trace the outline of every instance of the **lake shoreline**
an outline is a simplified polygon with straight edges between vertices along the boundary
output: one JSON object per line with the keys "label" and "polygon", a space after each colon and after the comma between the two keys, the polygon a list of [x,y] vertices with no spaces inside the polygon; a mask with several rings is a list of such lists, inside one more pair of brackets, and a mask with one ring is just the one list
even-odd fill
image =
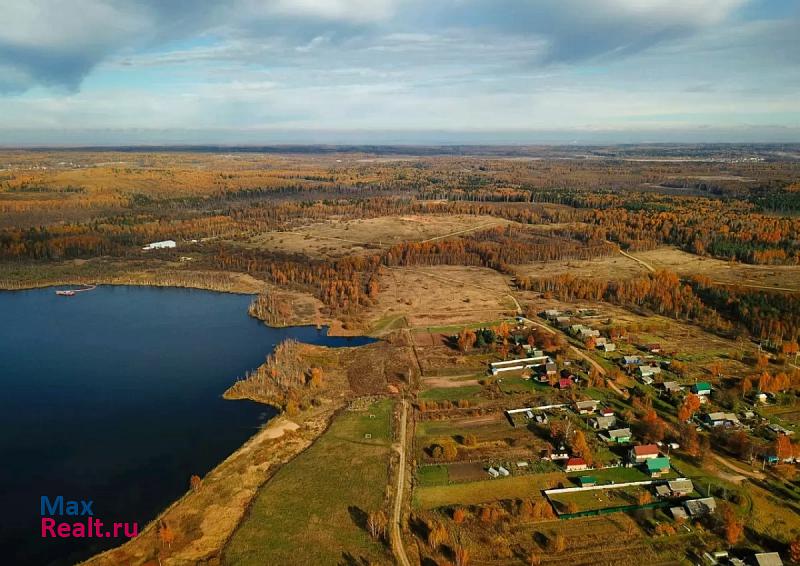
{"label": "lake shoreline", "polygon": [[[194,541],[178,554],[156,555],[162,565],[206,562],[220,558],[225,546],[245,517],[260,487],[265,483],[284,465],[306,450],[326,431],[336,414],[342,407],[338,405],[304,418],[299,425],[279,413],[235,451],[206,474],[198,491],[189,490],[160,513],[144,527],[136,538],[80,562],[80,566],[117,566],[122,560],[137,561],[132,563],[144,563],[153,558],[153,548],[161,548],[158,530],[161,524],[173,525],[181,522],[181,518],[189,516],[201,517],[201,524],[214,524],[213,532]],[[268,449],[271,456],[255,465],[247,463],[253,455]],[[234,484],[239,490],[233,497],[227,493]],[[286,430],[288,422],[298,427],[292,430]]]}
{"label": "lake shoreline", "polygon": [[[202,481],[202,487],[197,491],[189,490],[144,527],[137,538],[88,559],[80,564],[84,566],[115,566],[125,560],[132,564],[143,564],[150,560],[159,560],[162,566],[196,563],[217,563],[226,546],[246,517],[259,489],[283,467],[315,443],[352,399],[351,395],[341,394],[341,381],[344,377],[345,364],[340,357],[340,350],[351,349],[304,344],[298,344],[304,357],[330,356],[330,368],[336,367],[338,371],[332,371],[330,377],[331,387],[321,390],[317,404],[313,404],[291,417],[280,407],[266,398],[253,395],[241,395],[231,396],[228,389],[222,397],[232,400],[246,400],[274,407],[280,412],[239,448],[210,471]],[[165,524],[178,533],[189,522],[200,523],[200,529],[192,531],[186,539],[175,541],[175,549],[165,549],[159,538],[159,527]]]}
{"label": "lake shoreline", "polygon": [[[256,405],[270,409],[260,409],[262,420],[265,413],[271,417],[267,423],[247,432],[243,440],[238,440],[223,454],[205,451],[203,447],[218,444],[215,434],[206,441],[196,436],[187,444],[206,453],[208,464],[197,466],[196,470],[209,470],[203,479],[203,488],[175,493],[173,480],[173,495],[161,502],[166,506],[151,515],[147,512],[141,517],[156,517],[145,524],[140,522],[140,535],[131,541],[117,540],[121,545],[88,557],[77,555],[75,559],[85,559],[87,563],[110,564],[128,563],[126,558],[122,561],[114,551],[121,548],[127,549],[141,541],[158,537],[158,526],[164,521],[172,521],[177,512],[177,523],[183,532],[185,523],[199,522],[202,534],[185,552],[193,553],[191,560],[221,551],[227,537],[231,536],[259,487],[287,462],[315,441],[327,427],[331,418],[345,403],[345,398],[316,388],[314,396],[323,395],[312,404],[305,404],[299,413],[291,412],[294,418],[289,418],[279,405],[245,395],[234,397],[255,403],[249,407],[233,406],[233,412],[246,415],[258,410]],[[204,293],[210,290],[196,287],[177,287],[173,285],[128,285],[117,283],[105,285],[74,297],[56,297],[52,284],[43,284],[22,289],[0,290],[0,297],[4,296],[9,305],[20,305],[8,312],[21,320],[31,317],[31,328],[41,328],[43,323],[33,323],[43,317],[58,331],[48,343],[58,344],[70,352],[103,351],[99,348],[90,348],[98,340],[116,340],[117,334],[108,330],[104,325],[117,325],[115,319],[132,321],[133,337],[147,335],[135,333],[150,327],[150,320],[173,321],[172,312],[182,317],[194,313],[203,313],[202,301],[214,300],[179,291],[189,289]],[[264,324],[264,327],[278,330],[280,338],[271,340],[272,348],[263,351],[263,356],[268,356],[284,340],[297,340],[317,354],[339,360],[339,355],[332,352],[361,345],[364,341],[354,340],[351,347],[349,337],[337,337],[321,332],[314,332],[311,324],[287,327]],[[228,361],[234,361],[234,370],[212,396],[228,406],[233,397],[227,393],[236,381],[231,381],[234,375],[245,376],[237,371],[235,361],[245,359],[238,355],[241,348],[236,347],[231,352],[237,354]],[[241,318],[242,308],[247,311],[245,298],[234,300],[233,296],[247,294],[224,291],[219,297],[226,295],[232,298],[220,303],[227,306],[223,309],[230,314],[232,301],[235,305],[233,311],[237,316],[227,316],[228,320]],[[65,320],[81,320],[85,326],[91,320],[101,324],[96,332],[70,332],[63,334]],[[179,346],[171,339],[160,339],[157,360],[162,360],[169,366],[169,353]],[[203,340],[190,340],[181,351],[186,352],[195,347],[203,348]],[[198,421],[214,415],[203,410],[193,418],[189,417],[184,422]],[[264,322],[247,314],[248,328],[259,327]],[[58,552],[54,557],[67,563],[70,555]],[[109,562],[93,562],[110,553],[115,557]],[[223,357],[214,358],[214,367],[218,366],[229,358]],[[192,370],[180,370],[186,360],[173,369],[180,375]],[[148,315],[138,316],[149,309],[151,304],[159,306]],[[188,328],[202,328],[192,316],[188,320],[195,321]],[[175,299],[166,292],[170,288],[178,293]],[[28,340],[27,333],[19,336],[17,340]],[[187,473],[185,486],[189,488],[189,472],[183,472]],[[72,339],[62,340],[62,336],[76,337],[77,341]],[[150,386],[143,383],[137,391]],[[17,292],[21,293],[19,299],[12,298]],[[151,550],[159,545],[146,544]],[[158,327],[163,332],[164,324],[158,323]],[[144,368],[135,370],[132,375],[136,375]],[[6,344],[12,349],[15,341]],[[41,484],[34,482],[29,485],[35,487]],[[68,286],[78,286],[73,280]],[[215,351],[213,346],[203,351]],[[14,357],[10,362],[20,364]],[[110,305],[120,305],[120,310]],[[136,398],[144,398],[137,392]],[[140,302],[139,297],[148,298]],[[40,309],[39,304],[48,306]],[[244,343],[234,340],[233,344]],[[57,370],[53,375],[61,375]]]}
{"label": "lake shoreline", "polygon": [[122,286],[187,289],[256,297],[260,293],[266,291],[275,292],[290,297],[291,302],[300,301],[313,304],[314,316],[301,315],[295,308],[284,324],[275,324],[257,317],[252,317],[269,327],[278,329],[283,328],[308,326],[327,327],[327,335],[333,337],[352,337],[370,335],[358,329],[347,329],[341,320],[319,314],[321,303],[309,294],[301,291],[287,291],[243,273],[233,272],[178,272],[183,280],[175,279],[176,273],[164,273],[160,271],[148,271],[106,276],[92,277],[71,276],[67,278],[46,278],[23,281],[16,281],[0,278],[0,292],[11,292],[51,288],[89,285],[108,286]]}

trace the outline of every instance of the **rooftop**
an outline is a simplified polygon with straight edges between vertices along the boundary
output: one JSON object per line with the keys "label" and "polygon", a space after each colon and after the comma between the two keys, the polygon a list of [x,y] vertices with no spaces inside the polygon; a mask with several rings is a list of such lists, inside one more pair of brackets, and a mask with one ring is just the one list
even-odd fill
{"label": "rooftop", "polygon": [[657,458],[647,459],[646,466],[649,471],[656,471],[661,470],[670,466],[670,461],[668,457],[655,457]]}
{"label": "rooftop", "polygon": [[650,444],[646,445],[638,445],[633,447],[634,455],[638,456],[655,455],[659,454],[660,450],[658,446],[654,444]]}

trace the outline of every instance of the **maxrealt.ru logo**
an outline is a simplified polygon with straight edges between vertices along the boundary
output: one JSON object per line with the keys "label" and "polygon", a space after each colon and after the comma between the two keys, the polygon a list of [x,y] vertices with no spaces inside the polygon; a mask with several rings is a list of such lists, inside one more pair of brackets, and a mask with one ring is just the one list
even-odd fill
{"label": "maxrealt.ru logo", "polygon": [[62,496],[58,496],[51,500],[48,496],[42,496],[40,505],[41,523],[41,537],[46,538],[115,538],[122,537],[131,538],[138,535],[138,523],[118,522],[106,524],[94,516],[93,500],[67,500]]}

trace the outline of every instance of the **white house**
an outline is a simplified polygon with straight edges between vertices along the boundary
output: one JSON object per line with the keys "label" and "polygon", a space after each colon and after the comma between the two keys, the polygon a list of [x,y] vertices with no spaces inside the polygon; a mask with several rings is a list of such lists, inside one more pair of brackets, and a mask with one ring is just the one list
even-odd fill
{"label": "white house", "polygon": [[176,248],[177,243],[173,240],[167,240],[161,241],[151,243],[141,248],[145,251],[157,249],[163,249]]}
{"label": "white house", "polygon": [[575,403],[575,410],[580,414],[590,414],[595,412],[599,404],[599,401],[593,400],[587,400],[583,401],[579,401]]}
{"label": "white house", "polygon": [[504,361],[493,362],[489,364],[491,374],[495,375],[501,372],[510,371],[529,369],[542,365],[546,365],[548,363],[552,363],[552,359],[549,356],[542,355],[536,356]]}

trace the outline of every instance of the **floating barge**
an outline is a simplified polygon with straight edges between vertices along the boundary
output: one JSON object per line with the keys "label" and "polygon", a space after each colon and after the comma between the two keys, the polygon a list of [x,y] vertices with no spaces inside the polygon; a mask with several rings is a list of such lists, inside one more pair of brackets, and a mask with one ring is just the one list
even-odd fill
{"label": "floating barge", "polygon": [[55,293],[58,296],[65,296],[70,297],[76,295],[77,293],[89,291],[96,289],[96,285],[88,285],[81,289],[60,290],[56,290]]}

